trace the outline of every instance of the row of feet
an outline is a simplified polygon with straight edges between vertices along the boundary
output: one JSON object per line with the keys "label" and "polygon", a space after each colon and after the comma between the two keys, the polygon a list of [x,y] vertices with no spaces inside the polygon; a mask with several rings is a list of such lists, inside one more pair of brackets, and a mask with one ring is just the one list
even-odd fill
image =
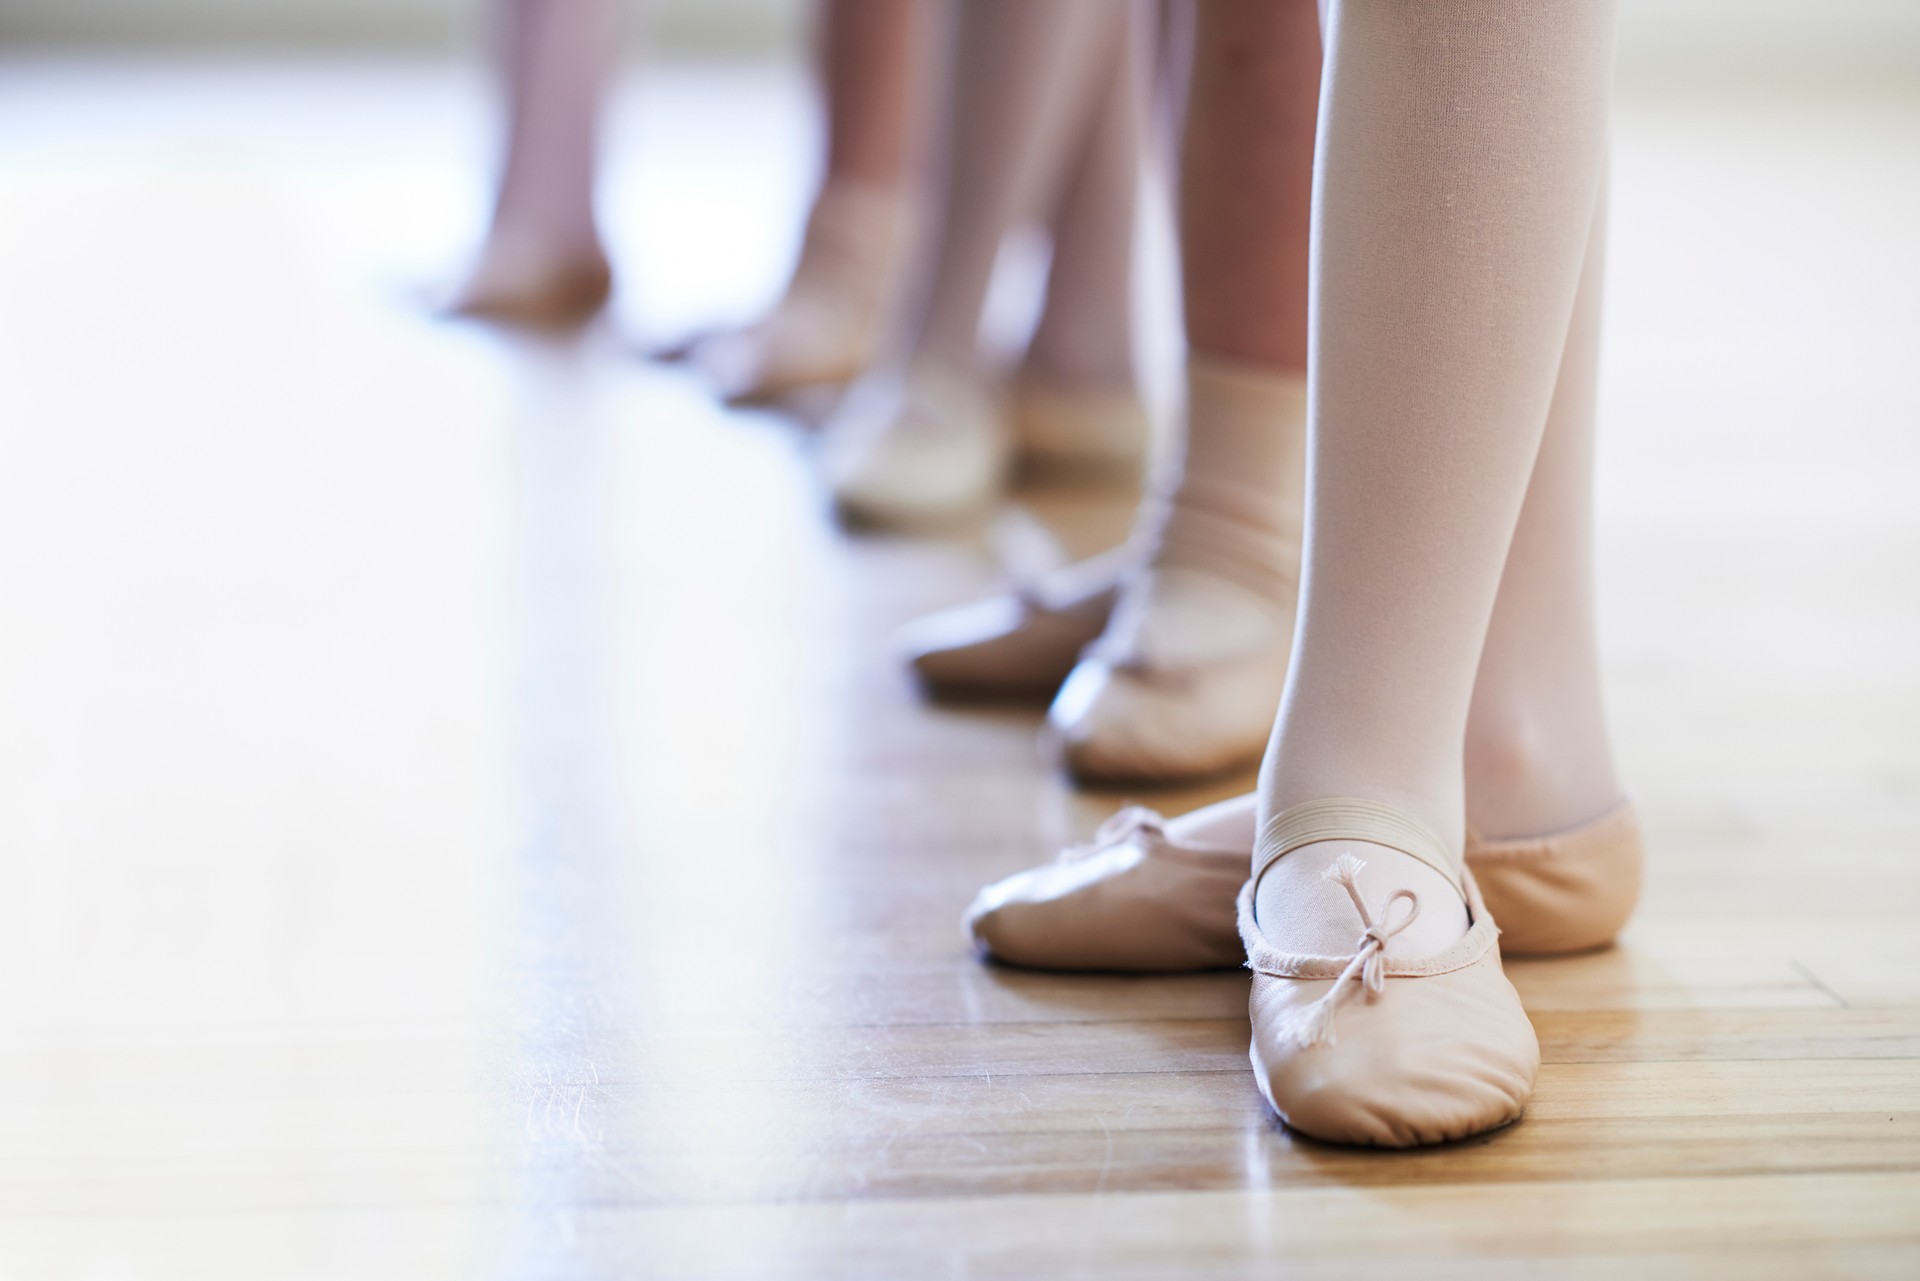
{"label": "row of feet", "polygon": [[[1464,854],[1394,811],[1360,800],[1317,801],[1276,815],[1257,833],[1251,797],[1170,822],[1142,810],[1125,811],[1087,848],[984,889],[967,916],[977,946],[999,961],[1058,969],[1165,971],[1245,964],[1253,969],[1251,1057],[1261,1091],[1288,1125],[1328,1141],[1400,1146],[1457,1138],[1514,1120],[1533,1089],[1538,1043],[1501,965],[1501,953],[1575,951],[1611,940],[1638,896],[1639,831],[1625,805],[1578,829],[1521,842],[1468,841]],[[1051,698],[1049,723],[1067,766],[1081,781],[1112,785],[1183,782],[1252,763],[1262,752],[1282,692],[1293,629],[1292,568],[1297,566],[1298,506],[1263,498],[1285,489],[1286,458],[1228,440],[1224,467],[1170,494],[1167,510],[1147,513],[1130,548],[1038,578],[1007,595],[921,620],[907,632],[908,657],[923,683],[939,695]],[[891,373],[861,377],[822,432],[822,472],[843,514],[862,524],[916,529],[989,509],[1017,469],[1132,481],[1143,471],[1152,431],[1133,389],[1066,388],[1029,375],[1002,388],[925,358]],[[785,304],[758,327],[707,337],[674,354],[698,362],[733,402],[761,402],[852,379],[872,362],[878,327],[798,279]],[[610,281],[602,261],[546,274],[504,262],[465,310],[535,323],[569,323],[603,304]],[[1232,370],[1190,370],[1190,395],[1210,390],[1209,431],[1243,411],[1266,432],[1290,416],[1292,389],[1256,387]]]}

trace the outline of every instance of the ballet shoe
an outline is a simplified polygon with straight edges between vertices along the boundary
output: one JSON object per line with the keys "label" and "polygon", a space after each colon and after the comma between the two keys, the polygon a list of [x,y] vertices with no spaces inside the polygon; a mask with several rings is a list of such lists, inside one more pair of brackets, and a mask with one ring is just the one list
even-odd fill
{"label": "ballet shoe", "polygon": [[917,360],[902,376],[868,380],[857,386],[823,430],[821,460],[824,475],[841,514],[854,524],[909,530],[981,515],[1001,492],[1012,452],[1004,414],[997,397],[973,378],[930,359]]}
{"label": "ballet shoe", "polygon": [[[900,633],[901,652],[926,692],[935,697],[1000,699],[1045,704],[1051,701],[1086,647],[1099,638],[1111,615],[1123,573],[1137,558],[1128,545],[1073,564],[1056,565],[1058,552],[1049,535],[1037,530],[1022,539],[1002,539],[1001,557],[1015,581],[1013,587],[1000,595],[937,612],[912,621]],[[1025,569],[1024,564],[1049,565],[1048,569]]]}
{"label": "ballet shoe", "polygon": [[771,406],[810,389],[841,386],[854,380],[868,368],[877,347],[877,332],[860,316],[837,299],[815,295],[789,295],[769,317],[740,331],[716,333],[696,343],[687,358],[712,385],[723,401],[734,407]]}
{"label": "ballet shoe", "polygon": [[[1169,822],[1151,810],[1140,810],[1124,825],[1101,828],[1093,843],[1062,855],[1078,865],[1071,880],[1048,874],[1052,864],[1017,873],[982,890],[966,919],[975,944],[998,959],[1046,969],[1173,971],[1244,963],[1235,905],[1250,853],[1247,848],[1181,842],[1181,858],[1158,857],[1150,877],[1135,872],[1139,865],[1162,854],[1168,842],[1140,840],[1139,833],[1165,833]],[[1546,837],[1483,843],[1469,833],[1464,857],[1500,934],[1501,955],[1556,955],[1609,944],[1630,915],[1641,883],[1643,840],[1633,806],[1625,800],[1596,821]],[[1157,912],[1177,922],[1190,956],[1207,958],[1203,964],[1172,964],[1175,954],[1161,946],[1130,946],[1143,921]]]}
{"label": "ballet shoe", "polygon": [[496,238],[486,245],[466,279],[438,304],[442,314],[534,328],[568,328],[583,324],[602,309],[611,295],[612,273],[604,256],[595,252],[558,253]]}
{"label": "ballet shoe", "polygon": [[[1054,861],[1016,873],[982,888],[965,914],[965,926],[977,950],[997,961],[1044,969],[1168,972],[1242,966],[1246,960],[1235,917],[1238,894],[1249,868],[1250,846],[1183,840],[1171,834],[1169,821],[1151,809],[1130,805],[1103,823],[1090,842],[1064,850]],[[1244,796],[1250,811],[1255,798]]]}
{"label": "ballet shoe", "polygon": [[993,698],[1043,703],[1051,700],[1087,645],[1098,637],[1111,611],[1115,588],[1111,587],[1080,599],[1056,603],[1019,590],[917,619],[901,631],[902,644],[909,666],[926,690],[935,696]]}
{"label": "ballet shoe", "polygon": [[1009,388],[1010,414],[1023,477],[1049,483],[1082,483],[1104,485],[1138,485],[1146,471],[1154,436],[1151,418],[1136,388],[1066,387],[1028,371],[1014,377]]}
{"label": "ballet shoe", "polygon": [[966,927],[980,953],[1005,963],[1043,969],[1169,972],[1236,966],[1245,958],[1237,932],[1218,930],[1218,902],[1232,904],[1245,875],[1246,851],[1174,840],[1159,815],[1140,807],[1127,807],[1107,820],[1088,844],[1066,850],[1059,859],[983,888],[966,913]]}
{"label": "ballet shoe", "polygon": [[1293,611],[1208,571],[1179,566],[1145,570],[1123,593],[1107,631],[1074,668],[1049,709],[1049,728],[1065,764],[1078,782],[1095,785],[1163,785],[1197,780],[1257,761],[1264,750],[1283,690],[1292,639]]}
{"label": "ballet shoe", "polygon": [[[1444,1142],[1498,1128],[1517,1119],[1531,1094],[1540,1062],[1537,1039],[1511,983],[1502,972],[1496,928],[1470,870],[1456,870],[1442,842],[1422,825],[1389,807],[1354,798],[1298,804],[1270,820],[1260,835],[1254,873],[1239,893],[1237,919],[1253,977],[1248,1007],[1252,1029],[1249,1057],[1260,1092],[1283,1122],[1300,1133],[1328,1142],[1397,1148]],[[1446,877],[1465,903],[1469,928],[1459,940],[1431,956],[1411,959],[1388,955],[1389,943],[1419,915],[1419,896],[1403,887],[1373,905],[1365,901],[1356,881],[1365,861],[1345,853],[1324,874],[1348,892],[1358,937],[1351,955],[1321,956],[1284,951],[1265,937],[1254,916],[1255,890],[1262,875],[1293,850],[1326,841],[1363,842],[1408,854]]]}
{"label": "ballet shoe", "polygon": [[1468,831],[1466,859],[1478,879],[1490,913],[1501,929],[1501,949],[1505,955],[1547,955],[1587,950],[1607,945],[1618,935],[1637,903],[1643,879],[1644,841],[1634,806],[1625,800],[1589,823],[1542,837],[1487,841]]}

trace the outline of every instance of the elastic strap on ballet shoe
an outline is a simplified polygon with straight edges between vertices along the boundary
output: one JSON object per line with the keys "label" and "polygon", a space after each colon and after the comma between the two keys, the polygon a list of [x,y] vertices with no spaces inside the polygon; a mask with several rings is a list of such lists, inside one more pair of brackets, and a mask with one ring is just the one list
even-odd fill
{"label": "elastic strap on ballet shoe", "polygon": [[[1446,845],[1425,825],[1389,806],[1359,798],[1333,798],[1294,806],[1264,824],[1257,843],[1253,875],[1243,884],[1236,903],[1236,917],[1250,970],[1288,980],[1333,980],[1332,988],[1289,1018],[1289,1036],[1302,1045],[1323,1044],[1332,1037],[1332,1016],[1339,1002],[1352,996],[1349,984],[1371,997],[1378,995],[1388,977],[1433,977],[1473,966],[1495,948],[1499,930],[1488,914],[1472,873],[1457,866]],[[1470,919],[1467,933],[1455,944],[1432,956],[1413,959],[1389,958],[1386,948],[1392,937],[1408,927],[1419,910],[1418,896],[1410,889],[1395,889],[1373,910],[1360,899],[1357,876],[1364,864],[1347,852],[1322,874],[1343,887],[1352,899],[1364,930],[1354,952],[1335,956],[1282,952],[1265,937],[1256,920],[1255,899],[1258,884],[1265,871],[1292,850],[1324,841],[1356,841],[1387,847],[1419,860],[1437,871],[1460,893]],[[1405,899],[1407,914],[1399,916],[1394,907]]]}
{"label": "elastic strap on ballet shoe", "polygon": [[1445,843],[1424,824],[1391,806],[1360,798],[1333,798],[1294,805],[1265,823],[1256,844],[1255,881],[1274,863],[1296,848],[1327,841],[1358,841],[1396,850],[1429,865],[1464,896],[1462,874]]}

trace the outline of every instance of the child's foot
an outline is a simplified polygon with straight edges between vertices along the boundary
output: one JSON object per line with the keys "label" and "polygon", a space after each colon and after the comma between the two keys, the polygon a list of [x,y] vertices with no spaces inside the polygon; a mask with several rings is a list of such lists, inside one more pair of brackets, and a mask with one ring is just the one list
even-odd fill
{"label": "child's foot", "polygon": [[[969,913],[969,927],[984,952],[1015,963],[1068,970],[1175,970],[1239,963],[1245,958],[1235,919],[1235,904],[1255,842],[1257,797],[1250,793],[1169,820],[1140,810],[1147,818],[1096,838],[1092,853],[1071,860],[1072,874],[1057,873],[1053,862],[1007,878],[981,891]],[[1591,822],[1541,837],[1482,843],[1469,832],[1465,860],[1501,933],[1502,955],[1569,953],[1610,943],[1631,913],[1641,882],[1643,845],[1634,808],[1624,800]],[[1178,953],[1162,945],[1170,930],[1183,941]]]}
{"label": "child's foot", "polygon": [[1195,779],[1255,762],[1265,747],[1288,671],[1298,584],[1304,459],[1305,383],[1299,376],[1245,362],[1195,355],[1189,359],[1185,441],[1182,464],[1143,511],[1138,537],[1142,569],[1124,585],[1108,628],[1064,685],[1048,716],[1069,768],[1082,782],[1164,784]]}
{"label": "child's foot", "polygon": [[901,631],[902,648],[917,677],[935,695],[1029,699],[1043,703],[1051,700],[1085,648],[1101,634],[1111,614],[1121,572],[1132,557],[1124,548],[1047,573],[1013,591],[916,619]]}
{"label": "child's foot", "polygon": [[823,473],[842,513],[858,525],[910,530],[982,515],[1003,492],[1011,451],[1005,415],[997,395],[974,377],[940,362],[922,359],[899,376],[871,377],[858,386],[824,429],[821,445]]}
{"label": "child's foot", "polygon": [[1070,673],[1049,711],[1049,722],[1068,767],[1079,781],[1098,784],[1165,785],[1204,777],[1256,761],[1266,743],[1285,682],[1294,623],[1291,599],[1283,603],[1205,568],[1176,565],[1141,570],[1122,589],[1106,630]]}
{"label": "child's foot", "polygon": [[729,403],[743,405],[775,403],[804,390],[848,384],[868,371],[878,354],[916,217],[912,200],[893,189],[842,185],[826,187],[815,200],[796,267],[782,299],[764,319],[736,331],[714,334],[695,343],[688,353]]}
{"label": "child's foot", "polygon": [[611,293],[611,272],[606,258],[597,245],[562,247],[529,238],[497,233],[489,237],[464,281],[442,303],[445,313],[536,327],[567,327],[584,323],[603,307]]}
{"label": "child's foot", "polygon": [[1233,903],[1244,876],[1252,840],[1253,806],[1235,799],[1170,821],[1137,806],[1124,809],[1105,822],[1091,843],[1064,851],[1060,858],[985,887],[968,910],[966,925],[980,952],[1002,962],[1048,969],[1168,972],[1238,966],[1245,954],[1233,922]]}
{"label": "child's foot", "polygon": [[1150,415],[1133,383],[1103,386],[1070,385],[1027,368],[1012,379],[1009,390],[1010,410],[1022,476],[1051,483],[1138,484],[1147,468],[1155,436]]}
{"label": "child's foot", "polygon": [[1489,1130],[1516,1120],[1532,1091],[1539,1060],[1538,1042],[1510,982],[1501,970],[1496,930],[1470,874],[1459,872],[1452,853],[1424,826],[1389,807],[1358,799],[1332,799],[1293,806],[1262,826],[1252,876],[1239,898],[1239,924],[1254,978],[1250,994],[1251,1059],[1260,1091],[1288,1126],[1323,1141],[1397,1147],[1442,1142]]}

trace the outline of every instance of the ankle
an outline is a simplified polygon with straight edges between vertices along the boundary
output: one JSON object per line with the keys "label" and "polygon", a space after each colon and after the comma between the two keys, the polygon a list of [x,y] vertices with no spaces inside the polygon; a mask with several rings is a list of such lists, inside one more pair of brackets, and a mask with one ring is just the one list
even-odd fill
{"label": "ankle", "polygon": [[583,227],[564,227],[524,217],[503,215],[495,218],[489,228],[481,250],[481,256],[542,263],[573,270],[606,269],[609,260],[596,228],[590,224]]}
{"label": "ankle", "polygon": [[1264,935],[1289,949],[1316,955],[1338,955],[1351,946],[1357,926],[1369,924],[1362,912],[1379,920],[1390,917],[1394,898],[1405,893],[1418,905],[1401,919],[1406,925],[1387,946],[1390,954],[1403,958],[1433,955],[1458,941],[1471,925],[1465,901],[1451,878],[1422,856],[1409,855],[1399,844],[1359,837],[1319,840],[1292,849],[1262,875],[1254,893],[1254,917]]}
{"label": "ankle", "polygon": [[789,296],[814,296],[839,308],[859,312],[866,321],[877,324],[892,295],[910,245],[918,214],[912,197],[903,189],[840,180],[828,182],[816,193],[788,289]]}
{"label": "ankle", "polygon": [[1523,714],[1487,715],[1478,714],[1470,721],[1464,755],[1467,826],[1483,839],[1507,839],[1546,835],[1575,827],[1603,813],[1620,799],[1621,790],[1604,733],[1597,725],[1580,732]]}
{"label": "ankle", "polygon": [[1021,375],[1047,387],[1067,391],[1135,391],[1138,383],[1131,351],[1125,347],[1115,350],[1111,345],[1069,341],[1055,337],[1043,329],[1035,334],[1021,362]]}
{"label": "ankle", "polygon": [[[1451,856],[1458,857],[1464,849],[1465,805],[1457,774],[1450,779],[1437,775],[1423,783],[1413,779],[1414,770],[1377,771],[1320,760],[1306,767],[1285,768],[1275,762],[1289,758],[1284,724],[1269,751],[1258,785],[1262,825],[1294,805],[1343,797],[1359,798],[1388,806],[1427,827]],[[1311,755],[1292,753],[1294,761],[1312,760]]]}
{"label": "ankle", "polygon": [[1152,529],[1154,564],[1203,569],[1232,580],[1291,610],[1297,594],[1301,555],[1305,450],[1305,388],[1300,379],[1265,368],[1194,352],[1189,361],[1185,436],[1178,472],[1146,518]]}

